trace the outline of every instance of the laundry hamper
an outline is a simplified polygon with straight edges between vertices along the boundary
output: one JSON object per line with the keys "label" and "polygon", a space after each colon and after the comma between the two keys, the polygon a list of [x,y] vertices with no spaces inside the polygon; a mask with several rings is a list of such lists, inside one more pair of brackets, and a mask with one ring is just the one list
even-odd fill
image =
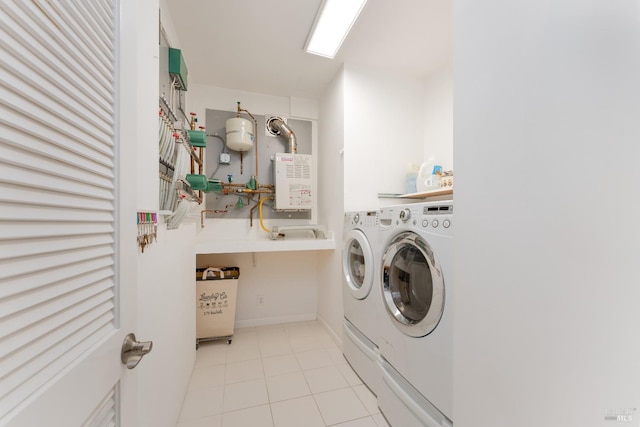
{"label": "laundry hamper", "polygon": [[202,341],[221,340],[227,340],[227,344],[231,344],[233,335],[237,300],[237,289],[239,277],[239,267],[210,267],[196,270],[196,350]]}

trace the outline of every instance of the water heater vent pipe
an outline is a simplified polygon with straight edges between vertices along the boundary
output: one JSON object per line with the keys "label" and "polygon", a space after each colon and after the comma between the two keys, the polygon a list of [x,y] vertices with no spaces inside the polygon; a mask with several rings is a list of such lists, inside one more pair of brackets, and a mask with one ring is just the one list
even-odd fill
{"label": "water heater vent pipe", "polygon": [[289,153],[297,153],[297,139],[294,132],[292,130],[280,117],[273,117],[268,120],[267,125],[269,131],[276,135],[284,136],[288,139],[289,145]]}

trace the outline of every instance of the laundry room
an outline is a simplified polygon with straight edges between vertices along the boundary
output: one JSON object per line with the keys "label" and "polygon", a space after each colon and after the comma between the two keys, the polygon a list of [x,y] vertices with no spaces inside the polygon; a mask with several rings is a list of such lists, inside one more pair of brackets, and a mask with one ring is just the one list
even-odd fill
{"label": "laundry room", "polygon": [[[635,337],[640,319],[637,263],[640,205],[636,190],[640,105],[640,19],[637,2],[596,0],[539,3],[456,0],[330,0],[218,1],[176,0],[37,2],[9,1],[0,6],[1,70],[0,209],[3,249],[0,295],[3,351],[0,363],[0,425],[107,425],[168,427],[299,426],[386,427],[639,426],[640,345]],[[339,2],[355,11],[335,52],[317,53],[311,39],[325,12]]]}
{"label": "laundry room", "polygon": [[[246,5],[199,7],[201,13],[219,13],[217,26],[196,25],[192,10],[178,2],[160,2],[161,39],[160,63],[164,48],[179,49],[188,70],[188,90],[167,99],[183,96],[176,113],[184,119],[197,118],[195,130],[202,126],[207,138],[204,172],[210,183],[214,178],[224,191],[203,191],[205,202],[194,203],[177,230],[167,230],[168,236],[195,223],[195,269],[225,266],[239,267],[234,329],[239,333],[257,328],[301,322],[316,322],[340,349],[344,329],[342,239],[344,211],[375,211],[381,207],[417,201],[395,197],[408,192],[407,177],[428,160],[436,159],[442,170],[453,171],[453,100],[451,2],[438,2],[420,7],[421,14],[430,18],[416,19],[409,37],[417,42],[383,58],[370,58],[393,42],[385,32],[368,41],[354,31],[341,50],[346,53],[349,42],[353,43],[352,52],[369,45],[356,61],[333,60],[304,53],[298,42],[282,41],[272,55],[263,51],[269,43],[253,41],[249,27],[258,33],[281,32],[267,17],[278,15],[279,6],[253,5],[264,11],[247,16],[247,29],[236,37],[244,41],[235,45],[226,38],[216,43],[222,34],[231,33],[233,24],[220,18],[241,14]],[[300,213],[275,213],[267,185],[272,184],[270,159],[276,153],[290,151],[288,135],[269,135],[267,123],[270,116],[284,119],[295,135],[298,154],[312,156],[312,208],[304,218]],[[272,57],[281,54],[293,57],[288,67],[331,67],[331,73],[322,74],[322,84],[300,73],[295,85],[277,79],[261,86],[259,73],[250,73],[254,69],[269,73],[267,67],[281,67]],[[229,149],[229,119],[236,116],[254,127],[255,143],[244,151]],[[363,8],[361,19],[373,23],[397,16],[386,32],[401,32],[403,10],[374,2]],[[294,237],[272,240],[263,228],[318,226],[323,238]],[[314,12],[287,24],[288,30],[306,38],[321,2],[317,2]],[[244,194],[225,190],[235,184],[244,187],[254,177],[265,193]],[[429,53],[413,64],[401,60],[417,48]],[[201,339],[196,357],[218,343],[206,343],[207,337]],[[160,66],[160,88],[169,93],[166,74]],[[219,162],[220,156],[228,153],[231,165]],[[357,415],[381,416],[375,404],[370,413]],[[230,347],[243,345],[236,337]],[[422,46],[417,40],[435,40]],[[190,418],[184,409],[181,416]],[[256,204],[264,199],[261,209]]]}

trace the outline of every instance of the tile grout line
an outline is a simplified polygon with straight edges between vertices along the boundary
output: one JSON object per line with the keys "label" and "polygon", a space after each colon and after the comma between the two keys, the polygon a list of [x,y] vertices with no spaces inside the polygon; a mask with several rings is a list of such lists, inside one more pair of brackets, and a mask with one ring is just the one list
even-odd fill
{"label": "tile grout line", "polygon": [[[367,412],[366,416],[344,422],[353,421],[360,419],[369,418],[373,419],[373,414],[371,414],[362,398],[356,391],[355,387],[359,387],[361,384],[352,385],[344,371],[338,367],[343,365],[336,359],[334,349],[340,350],[337,345],[332,345],[328,349],[326,343],[322,342],[322,347],[303,351],[296,351],[294,346],[290,340],[300,338],[300,332],[302,328],[289,329],[283,328],[277,328],[283,333],[291,352],[289,353],[270,355],[269,358],[292,356],[296,365],[304,380],[304,382],[310,394],[308,396],[312,397],[315,406],[325,427],[329,426],[319,407],[316,395],[330,392],[342,389],[350,389],[355,395]],[[330,367],[337,369],[340,378],[345,381],[346,386],[336,389],[326,390],[316,393],[313,390],[305,372]],[[264,349],[262,349],[260,344],[266,341],[260,337],[262,336],[256,328],[251,328],[251,331],[254,336],[247,339],[254,340],[257,347],[258,360],[261,365],[261,372],[265,387],[267,396],[267,401],[266,403],[269,407],[269,412],[272,424],[275,426],[274,414],[272,404],[279,403],[293,400],[307,396],[294,397],[278,402],[272,402],[272,396],[267,383],[269,377],[267,374],[264,361],[265,359]],[[322,366],[305,370],[300,363],[298,356],[299,353],[303,353],[311,351],[315,353],[322,352],[331,359],[331,364],[328,366]],[[226,382],[228,372],[227,369],[230,362],[230,353],[227,348],[224,357],[224,369],[222,381],[223,390],[222,403],[221,422],[224,423],[224,417],[225,413],[235,412],[262,406],[264,405],[255,405],[245,408],[225,412],[224,407],[226,393],[224,391],[228,385]],[[315,333],[314,328],[308,328],[310,333]],[[192,371],[192,378],[196,369],[197,363]],[[340,423],[330,424],[332,426]]]}

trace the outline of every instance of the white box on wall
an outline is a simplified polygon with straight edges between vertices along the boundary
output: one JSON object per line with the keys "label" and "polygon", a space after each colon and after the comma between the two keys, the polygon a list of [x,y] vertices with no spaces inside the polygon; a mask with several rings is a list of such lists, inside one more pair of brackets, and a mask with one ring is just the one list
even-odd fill
{"label": "white box on wall", "polygon": [[295,211],[304,210],[311,210],[315,207],[313,206],[312,187],[313,182],[312,173],[312,155],[286,153],[275,153],[273,160],[273,164],[275,192],[275,197],[274,210],[291,210]]}

